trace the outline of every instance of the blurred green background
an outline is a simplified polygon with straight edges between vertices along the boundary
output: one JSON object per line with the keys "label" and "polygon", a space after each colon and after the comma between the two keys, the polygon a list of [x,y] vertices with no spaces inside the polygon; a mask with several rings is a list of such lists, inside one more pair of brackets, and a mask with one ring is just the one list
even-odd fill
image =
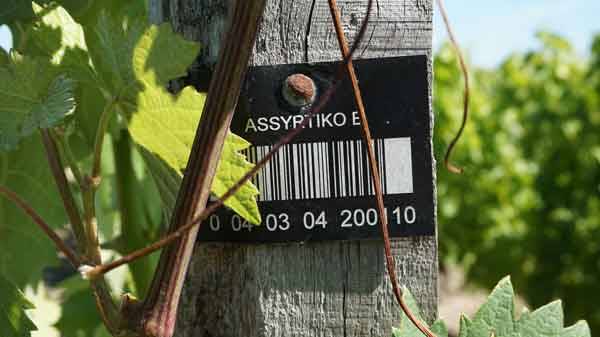
{"label": "blurred green background", "polygon": [[[438,182],[440,253],[442,265],[458,264],[464,268],[468,283],[490,288],[504,275],[510,274],[519,292],[533,308],[558,298],[563,299],[568,321],[587,319],[594,331],[600,331],[600,310],[596,304],[600,298],[600,35],[595,38],[589,57],[579,57],[567,40],[549,33],[538,33],[540,47],[532,51],[510,55],[498,67],[491,69],[472,68],[471,114],[469,126],[455,153],[454,161],[465,167],[465,174],[461,176],[450,174],[438,163]],[[445,147],[460,123],[462,82],[453,50],[447,45],[441,48],[435,57],[435,81],[434,106],[436,114],[435,149],[437,158],[443,158]]]}

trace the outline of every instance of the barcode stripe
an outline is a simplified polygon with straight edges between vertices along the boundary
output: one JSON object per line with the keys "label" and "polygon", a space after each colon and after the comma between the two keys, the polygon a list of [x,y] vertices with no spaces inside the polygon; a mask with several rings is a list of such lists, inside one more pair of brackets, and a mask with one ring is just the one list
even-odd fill
{"label": "barcode stripe", "polygon": [[306,143],[305,145],[306,149],[308,166],[308,174],[307,175],[309,187],[309,198],[314,200],[315,196],[315,185],[314,181],[315,176],[314,172],[313,157],[311,145],[310,143]]}
{"label": "barcode stripe", "polygon": [[316,189],[315,198],[319,199],[324,197],[323,196],[323,186],[321,182],[321,176],[323,173],[321,170],[321,159],[319,147],[319,143],[312,143],[313,154],[315,161],[315,183]]}
{"label": "barcode stripe", "polygon": [[376,151],[377,157],[378,171],[381,175],[382,169],[381,151],[381,142],[378,138],[378,140],[376,140],[377,144],[377,148]]}
{"label": "barcode stripe", "polygon": [[319,176],[320,194],[321,198],[327,198],[325,182],[326,181],[325,176],[326,172],[325,167],[325,161],[323,157],[325,152],[325,150],[323,144],[325,143],[319,143],[315,144],[317,151],[317,155],[319,163]]}
{"label": "barcode stripe", "polygon": [[[369,195],[375,194],[375,192],[373,190],[373,177],[371,177],[371,164],[367,159],[368,164],[367,165],[367,172],[369,176],[369,179],[366,180],[369,182]],[[375,148],[375,141],[373,141],[368,145],[374,150]],[[368,159],[368,152],[364,154],[367,156]]]}
{"label": "barcode stripe", "polygon": [[345,142],[340,142],[340,161],[339,166],[340,164],[341,185],[341,190],[340,197],[345,197],[346,195],[346,186],[347,176],[345,170],[345,157],[346,159],[345,150]]}
{"label": "barcode stripe", "polygon": [[[378,171],[380,175],[381,180],[383,183],[383,178],[384,174],[383,169],[383,155],[382,157],[383,149],[383,140],[379,139],[381,140],[378,140],[379,144],[378,154],[379,154],[378,164],[379,166]],[[385,193],[385,191],[382,183],[382,192]]]}
{"label": "barcode stripe", "polygon": [[317,182],[318,174],[316,168],[316,159],[313,147],[314,143],[307,143],[307,147],[310,155],[309,156],[310,171],[314,173],[309,175],[309,177],[311,180],[311,185],[312,189],[311,194],[311,199],[314,199],[318,197],[317,194],[317,188],[318,190]]}
{"label": "barcode stripe", "polygon": [[314,194],[313,198],[321,198],[320,193],[320,185],[319,181],[320,177],[319,172],[319,163],[317,154],[317,150],[315,150],[316,143],[312,143],[308,145],[311,150],[311,154],[313,166],[314,173],[313,178]]}
{"label": "barcode stripe", "polygon": [[301,173],[300,183],[301,189],[301,198],[304,199],[308,198],[308,186],[306,178],[307,176],[307,164],[304,144],[299,144],[300,157],[301,163],[300,161]]}
{"label": "barcode stripe", "polygon": [[[335,172],[335,176],[337,177],[341,177],[340,166],[339,161],[340,163],[340,158],[339,143],[334,143],[333,146],[334,150],[335,166],[334,165]],[[335,196],[337,198],[339,198],[341,194],[342,184],[342,180],[340,179],[335,179],[337,186]]]}
{"label": "barcode stripe", "polygon": [[294,173],[293,175],[294,167],[292,159],[292,148],[288,146],[285,148],[287,152],[287,162],[288,172],[290,172],[290,174],[288,174],[288,180],[289,192],[290,194],[288,199],[292,199],[293,197],[293,187],[294,189],[293,181]]}
{"label": "barcode stripe", "polygon": [[361,146],[361,142],[355,142],[356,164],[355,162],[357,174],[357,182],[356,187],[357,191],[357,195],[364,195],[362,189],[363,176],[362,173],[362,167]]}
{"label": "barcode stripe", "polygon": [[350,169],[350,181],[351,179],[350,188],[351,186],[350,196],[354,196],[357,195],[356,188],[356,171],[355,173],[356,163],[354,149],[354,144],[357,142],[352,142],[348,141],[348,145],[350,152],[350,161],[349,165]]}
{"label": "barcode stripe", "polygon": [[351,180],[352,176],[351,175],[350,154],[349,145],[349,141],[344,141],[343,145],[344,159],[343,163],[345,182],[344,187],[345,185],[344,197],[347,197],[351,195]]}
{"label": "barcode stripe", "polygon": [[[259,159],[261,158],[258,152],[261,149],[258,147],[252,147],[250,152],[253,154],[253,158],[251,160],[252,163],[258,163]],[[259,169],[256,179],[257,186],[264,186],[262,179],[263,179],[264,173],[264,168],[260,170]],[[261,192],[258,197],[258,200],[262,201],[263,199],[263,195]]]}
{"label": "barcode stripe", "polygon": [[[336,157],[337,159],[335,148],[335,146],[331,146],[331,156],[330,171],[334,174],[328,176],[332,176],[337,177],[336,162]],[[333,197],[337,197],[338,182],[337,179],[333,179]]]}
{"label": "barcode stripe", "polygon": [[358,168],[359,164],[358,160],[357,145],[358,142],[351,142],[352,156],[353,157],[352,164],[354,174],[353,175],[353,186],[354,194],[352,195],[356,196],[360,195],[359,192],[358,188],[359,183]]}
{"label": "barcode stripe", "polygon": [[300,160],[296,163],[299,163],[298,168],[299,166],[299,177],[298,181],[299,189],[299,198],[297,199],[304,199],[304,190],[306,186],[302,183],[304,175],[303,155],[302,150],[302,144],[297,144],[298,158]]}
{"label": "barcode stripe", "polygon": [[329,144],[324,142],[323,146],[325,150],[324,151],[324,155],[323,155],[325,166],[326,173],[324,177],[327,196],[329,199],[331,196],[331,188],[330,179],[327,178],[330,177],[330,168],[328,164],[329,154]]}
{"label": "barcode stripe", "polygon": [[280,200],[287,200],[288,190],[287,179],[288,173],[287,175],[288,170],[286,162],[286,153],[285,149],[281,149],[283,150],[278,152],[280,152],[280,171],[284,173],[280,175],[280,181],[283,188],[282,189],[282,194]]}
{"label": "barcode stripe", "polygon": [[[266,169],[264,166],[259,172],[259,183],[257,186],[263,187],[263,191],[264,190]],[[254,148],[257,154],[256,159],[256,163],[263,157],[261,153],[262,147],[258,147]],[[265,200],[265,194],[261,189],[260,196],[259,200]]]}
{"label": "barcode stripe", "polygon": [[[265,201],[354,197],[374,195],[374,190],[368,161],[367,144],[359,140],[341,141],[302,143],[284,145],[265,166],[252,181],[256,184],[260,191],[258,200]],[[378,139],[369,144],[374,149],[380,174],[381,185],[384,194],[412,193],[412,171],[410,138],[393,138],[391,139]],[[249,161],[255,163],[262,159],[272,147],[268,146],[256,146],[244,151]]]}
{"label": "barcode stripe", "polygon": [[382,189],[384,194],[387,194],[387,191],[385,181],[386,176],[384,171],[383,171],[385,167],[385,161],[384,157],[385,151],[385,145],[382,138],[381,143],[381,149],[380,153],[381,159],[380,165],[381,167],[380,174],[382,177]]}
{"label": "barcode stripe", "polygon": [[278,151],[273,158],[274,162],[273,168],[274,174],[273,178],[274,196],[276,200],[281,200],[280,195],[281,189],[280,182],[279,165],[278,165],[281,152],[282,151]]}
{"label": "barcode stripe", "polygon": [[[260,180],[258,180],[262,183],[257,186],[263,186],[263,190],[266,183],[265,177],[266,171],[264,168],[260,171]],[[263,158],[261,151],[262,151],[262,148],[258,147],[260,148],[256,148],[257,154],[257,163],[259,159],[259,158]],[[264,193],[261,192],[261,200],[265,200],[265,196]]]}
{"label": "barcode stripe", "polygon": [[[264,177],[265,183],[265,189],[264,187],[265,193],[265,200],[274,200],[271,198],[270,187],[270,178],[271,174],[270,173],[271,169],[270,166],[272,165],[266,165],[265,173]],[[261,157],[264,157],[266,148],[262,148],[261,151]]]}

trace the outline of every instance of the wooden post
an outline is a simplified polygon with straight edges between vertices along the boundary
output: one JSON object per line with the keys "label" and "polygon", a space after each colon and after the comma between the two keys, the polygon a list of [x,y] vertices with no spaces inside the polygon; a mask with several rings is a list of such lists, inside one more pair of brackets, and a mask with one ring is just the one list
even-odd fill
{"label": "wooden post", "polygon": [[[400,310],[395,302],[386,273],[383,245],[380,241],[366,240],[362,241],[271,244],[232,244],[202,243],[197,246],[190,266],[179,312],[176,336],[249,336],[391,336],[391,326],[399,324]],[[269,0],[251,60],[252,66],[304,63],[340,60],[340,54],[326,1],[306,0]],[[424,54],[428,56],[429,101],[431,97],[432,70],[431,66],[432,0],[378,0],[375,4],[367,34],[355,58],[380,58]],[[216,60],[222,34],[226,28],[230,0],[152,0],[151,19],[155,22],[168,21],[187,38],[202,42],[202,55],[192,70],[212,66]],[[437,315],[437,280],[438,268],[436,236],[393,239],[392,246],[400,281],[415,295],[427,320],[431,322]],[[347,38],[352,42],[365,16],[367,1],[338,0]]]}

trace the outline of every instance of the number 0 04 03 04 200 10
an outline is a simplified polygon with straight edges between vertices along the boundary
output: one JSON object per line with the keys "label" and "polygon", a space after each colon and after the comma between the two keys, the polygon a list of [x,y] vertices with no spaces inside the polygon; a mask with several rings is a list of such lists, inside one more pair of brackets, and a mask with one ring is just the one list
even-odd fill
{"label": "number 0 04 03 04 200 10", "polygon": [[[281,231],[287,231],[293,226],[300,225],[309,230],[313,230],[324,229],[332,225],[338,226],[343,229],[346,228],[354,228],[366,226],[376,226],[379,222],[379,217],[376,208],[369,208],[365,209],[358,208],[354,209],[341,209],[337,215],[335,222],[329,219],[326,211],[305,211],[301,220],[292,221],[287,213],[269,214],[263,215],[263,221],[262,225],[270,232]],[[208,224],[212,231],[220,231],[223,227],[228,225],[235,233],[244,230],[251,231],[259,228],[247,222],[240,215],[235,214],[225,219],[217,214],[214,214],[209,217]],[[411,225],[416,223],[417,219],[417,212],[414,206],[403,206],[405,207],[398,206],[392,209],[388,208],[385,209],[388,220],[391,225],[395,225],[406,224]]]}

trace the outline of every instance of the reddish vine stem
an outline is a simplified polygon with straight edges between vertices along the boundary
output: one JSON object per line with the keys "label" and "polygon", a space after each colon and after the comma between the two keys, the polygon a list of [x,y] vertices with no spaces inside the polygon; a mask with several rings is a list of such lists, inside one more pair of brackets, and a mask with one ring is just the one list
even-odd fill
{"label": "reddish vine stem", "polygon": [[463,113],[461,125],[457,133],[448,146],[444,159],[444,164],[448,171],[457,174],[463,174],[463,169],[454,165],[450,162],[450,158],[455,147],[462,135],[467,124],[469,112],[470,88],[468,68],[465,61],[460,47],[456,39],[445,8],[443,0],[437,0],[438,5],[450,40],[456,52],[464,79]]}
{"label": "reddish vine stem", "polygon": [[62,252],[72,265],[76,269],[81,265],[81,261],[75,252],[70,249],[67,245],[50,227],[36,211],[23,199],[13,191],[0,185],[0,194],[2,194],[14,203],[35,222],[38,226],[53,242],[59,251]]}
{"label": "reddish vine stem", "polygon": [[[204,211],[210,196],[211,187],[222,151],[230,126],[251,57],[259,26],[267,0],[254,0],[252,1],[237,1],[233,3],[229,12],[230,25],[219,49],[219,59],[212,74],[208,92],[199,123],[196,130],[190,154],[183,179],[171,217],[169,232],[176,231]],[[199,227],[193,227],[177,242],[163,250],[147,296],[143,302],[139,327],[146,335],[156,337],[171,337],[174,333],[177,310],[187,270],[195,246]]]}
{"label": "reddish vine stem", "polygon": [[345,66],[357,49],[365,34],[373,3],[374,0],[368,0],[368,7],[365,19],[349,52],[348,57],[345,57],[331,80],[331,85],[321,96],[315,105],[310,108],[299,125],[291,130],[276,142],[271,149],[262,159],[225,193],[219,198],[206,207],[204,211],[188,223],[162,238],[146,247],[131,253],[121,258],[105,264],[96,266],[85,273],[88,278],[93,279],[111,271],[123,265],[150,254],[178,240],[182,237],[189,231],[197,226],[217,210],[224,205],[225,201],[232,196],[261,169],[270,161],[280,148],[287,144],[303,131],[314,115],[320,113],[336,90],[345,72]]}
{"label": "reddish vine stem", "polygon": [[416,327],[425,335],[431,337],[435,337],[428,327],[417,319],[405,302],[402,295],[402,291],[399,285],[395,269],[395,261],[392,254],[388,229],[388,221],[385,209],[379,169],[374,151],[372,138],[360,89],[347,42],[344,34],[339,11],[336,0],[329,0],[329,7],[334,24],[341,53],[344,58],[348,58],[346,65],[347,72],[351,82],[352,88],[360,119],[363,139],[366,145],[373,184],[375,192],[377,206],[377,210],[379,215],[384,244],[387,270],[392,286],[394,294],[398,303],[405,314]]}
{"label": "reddish vine stem", "polygon": [[40,129],[43,143],[49,166],[52,173],[66,212],[73,232],[77,240],[79,252],[83,255],[87,255],[85,243],[86,241],[86,234],[80,213],[74,199],[64,172],[64,166],[61,160],[57,145],[49,131],[50,130]]}
{"label": "reddish vine stem", "polygon": [[[65,175],[64,168],[57,145],[55,141],[50,134],[49,130],[44,129],[40,129],[50,169],[52,173],[64,206],[66,212],[78,242],[79,250],[84,256],[85,263],[91,257],[86,253],[90,250],[87,244],[87,238],[80,213],[77,207],[71,190]],[[90,282],[96,299],[96,304],[100,312],[102,320],[110,331],[117,331],[118,312],[110,294],[108,286],[103,278],[98,278]]]}

